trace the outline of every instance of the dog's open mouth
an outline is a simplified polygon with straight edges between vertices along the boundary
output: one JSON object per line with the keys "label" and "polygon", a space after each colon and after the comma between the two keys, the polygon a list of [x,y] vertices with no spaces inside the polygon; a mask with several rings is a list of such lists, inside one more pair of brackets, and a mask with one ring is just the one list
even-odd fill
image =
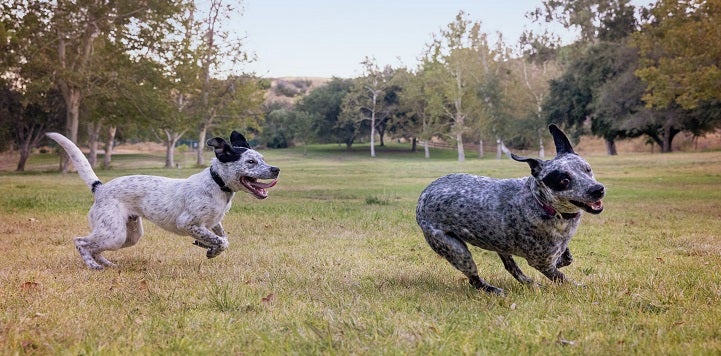
{"label": "dog's open mouth", "polygon": [[241,177],[240,182],[249,192],[259,199],[264,199],[268,197],[267,189],[268,189],[276,185],[278,179],[274,179],[269,182],[259,182],[256,178],[246,177]]}
{"label": "dog's open mouth", "polygon": [[592,203],[584,203],[576,201],[571,201],[573,204],[581,208],[585,211],[592,214],[598,214],[602,212],[604,207],[603,208],[603,204],[602,200],[599,200]]}

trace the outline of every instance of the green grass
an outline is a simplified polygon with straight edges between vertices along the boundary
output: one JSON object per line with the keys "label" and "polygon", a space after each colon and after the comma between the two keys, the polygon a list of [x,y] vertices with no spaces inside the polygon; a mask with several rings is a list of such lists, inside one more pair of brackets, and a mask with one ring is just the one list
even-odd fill
{"label": "green grass", "polygon": [[[281,180],[263,202],[240,193],[223,223],[231,239],[231,248],[212,261],[186,237],[177,236],[145,223],[146,234],[137,246],[104,254],[120,267],[99,272],[85,268],[75,250],[71,238],[89,233],[85,216],[93,198],[77,175],[46,172],[57,162],[52,156],[33,157],[28,174],[0,173],[0,345],[3,354],[561,354],[721,354],[721,242],[718,223],[721,216],[721,152],[588,157],[599,180],[609,188],[603,215],[587,215],[570,246],[576,259],[563,273],[585,286],[553,285],[519,258],[518,263],[527,274],[546,285],[542,288],[528,288],[513,280],[495,254],[472,247],[482,277],[507,291],[507,297],[495,297],[472,290],[463,276],[428,248],[414,220],[415,203],[421,190],[436,177],[454,171],[501,177],[518,177],[528,173],[527,165],[507,160],[474,159],[456,163],[453,151],[433,151],[430,161],[392,145],[372,160],[361,146],[348,154],[336,146],[312,146],[307,149],[264,151],[267,161],[282,167]],[[104,181],[125,174],[157,174],[184,178],[200,169],[161,170],[162,156],[135,155],[132,160],[118,156],[116,169],[97,172]]]}

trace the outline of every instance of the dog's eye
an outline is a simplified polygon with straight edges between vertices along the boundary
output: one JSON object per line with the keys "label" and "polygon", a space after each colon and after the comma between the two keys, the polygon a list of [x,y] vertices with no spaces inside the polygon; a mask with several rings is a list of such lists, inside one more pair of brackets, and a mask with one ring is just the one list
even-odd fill
{"label": "dog's eye", "polygon": [[546,175],[542,180],[543,183],[550,188],[556,191],[563,191],[569,189],[571,182],[571,178],[568,174],[561,171],[555,170]]}
{"label": "dog's eye", "polygon": [[246,163],[249,164],[253,165],[257,163],[257,161],[255,160],[250,159],[252,160],[247,160]]}

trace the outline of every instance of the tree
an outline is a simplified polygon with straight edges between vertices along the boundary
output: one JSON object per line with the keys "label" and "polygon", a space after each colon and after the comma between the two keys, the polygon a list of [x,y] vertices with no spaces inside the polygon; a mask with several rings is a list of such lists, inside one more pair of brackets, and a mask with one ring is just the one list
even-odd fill
{"label": "tree", "polygon": [[348,94],[344,97],[342,106],[341,117],[346,118],[346,125],[359,125],[366,120],[369,121],[370,135],[370,156],[375,158],[375,140],[378,124],[391,116],[385,101],[386,92],[393,70],[387,66],[382,72],[373,59],[367,57],[360,63],[363,64],[365,73],[363,77],[357,78],[353,81],[353,85]]}
{"label": "tree", "polygon": [[457,14],[454,22],[450,23],[446,28],[441,30],[439,36],[434,36],[432,43],[428,45],[425,60],[439,66],[445,70],[446,78],[437,88],[443,95],[445,113],[454,122],[451,131],[455,137],[459,161],[465,160],[465,154],[463,144],[463,136],[473,118],[471,114],[470,107],[483,105],[477,102],[479,98],[474,90],[482,80],[483,76],[489,72],[489,67],[495,58],[488,44],[487,35],[481,32],[480,23],[469,20],[466,13],[462,11]]}
{"label": "tree", "polygon": [[430,157],[429,143],[434,136],[441,135],[448,131],[449,123],[443,120],[443,99],[435,89],[441,80],[439,76],[441,72],[429,61],[419,66],[415,74],[402,70],[394,78],[395,84],[401,87],[399,102],[399,112],[403,113],[403,119],[399,122],[402,128],[395,128],[396,132],[405,132],[407,136],[411,136],[414,141],[418,138],[423,142],[425,159]]}
{"label": "tree", "polygon": [[[115,38],[137,57],[147,53],[141,50],[151,47],[167,34],[166,20],[181,6],[180,2],[151,1],[139,0],[113,2],[103,1],[66,1],[47,2],[14,0],[2,2],[3,25],[7,32],[14,34],[3,41],[5,51],[0,51],[4,62],[8,62],[7,58],[12,56],[18,80],[33,81],[50,81],[58,87],[65,101],[66,115],[65,133],[73,142],[77,142],[81,103],[94,72],[91,67],[91,59],[96,55],[95,46],[100,38],[107,37]],[[61,167],[64,171],[67,167],[66,161]]]}
{"label": "tree", "polygon": [[0,127],[8,135],[4,138],[16,144],[20,155],[15,171],[24,171],[26,163],[33,149],[43,140],[45,132],[49,130],[57,130],[60,126],[62,119],[63,102],[59,92],[55,90],[46,93],[22,94],[5,83],[0,88]]}
{"label": "tree", "polygon": [[707,102],[721,100],[721,48],[718,44],[718,35],[721,31],[721,0],[660,0],[648,12],[649,20],[635,37],[635,44],[641,49],[641,65],[636,73],[647,85],[643,98],[651,107],[668,108],[677,105],[684,109],[693,110]]}
{"label": "tree", "polygon": [[[201,77],[202,81],[201,88],[200,122],[198,130],[198,142],[202,145],[205,141],[207,132],[219,118],[227,119],[231,117],[238,117],[252,115],[259,118],[260,102],[258,92],[255,81],[239,80],[242,76],[235,74],[228,77],[234,79],[226,86],[213,86],[213,74],[217,74],[219,65],[225,62],[232,64],[234,69],[239,64],[248,62],[251,58],[244,49],[242,39],[232,34],[223,28],[224,20],[228,20],[233,13],[240,13],[239,9],[229,4],[224,5],[222,0],[210,0],[207,17],[198,24],[203,27],[197,48],[202,69]],[[196,159],[198,165],[204,165],[203,149],[198,148]]]}
{"label": "tree", "polygon": [[611,41],[624,37],[635,29],[635,24],[632,20],[634,16],[634,7],[630,4],[630,0],[543,0],[543,8],[537,8],[526,15],[535,22],[542,21],[559,23],[567,29],[575,28],[579,30],[581,43],[595,43],[599,40]]}
{"label": "tree", "polygon": [[295,106],[295,110],[306,115],[310,120],[310,130],[313,134],[313,140],[322,143],[345,143],[348,148],[352,144],[355,133],[355,128],[353,125],[349,126],[339,122],[339,118],[343,99],[350,90],[352,83],[351,79],[332,78],[328,83],[313,90],[307,95],[300,99]]}

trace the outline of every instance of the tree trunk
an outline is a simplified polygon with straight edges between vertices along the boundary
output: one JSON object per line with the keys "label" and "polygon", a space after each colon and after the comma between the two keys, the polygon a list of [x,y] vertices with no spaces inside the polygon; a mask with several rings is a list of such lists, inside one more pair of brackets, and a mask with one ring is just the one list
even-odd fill
{"label": "tree trunk", "polygon": [[376,156],[375,151],[375,113],[372,113],[371,120],[371,124],[370,145],[370,153],[371,157],[375,157]]}
{"label": "tree trunk", "polygon": [[680,132],[681,131],[675,129],[671,126],[670,125],[666,127],[664,127],[663,134],[663,138],[662,153],[668,153],[672,152],[672,143],[673,139],[678,132]]}
{"label": "tree trunk", "polygon": [[502,141],[499,139],[497,139],[497,140],[496,159],[499,160],[502,158],[502,148],[501,150],[502,145]]}
{"label": "tree trunk", "polygon": [[199,166],[205,166],[204,151],[205,143],[207,132],[207,125],[203,124],[202,123],[198,137],[198,142],[197,153],[196,151],[197,157],[196,164]]}
{"label": "tree trunk", "polygon": [[479,159],[482,159],[484,155],[483,142],[483,141],[481,138],[479,141],[479,146],[478,151],[479,155]]}
{"label": "tree trunk", "polygon": [[412,139],[412,145],[411,150],[412,152],[416,152],[417,150],[417,139],[418,138],[414,137]]}
{"label": "tree trunk", "polygon": [[176,167],[174,159],[174,149],[175,145],[180,138],[184,133],[185,131],[178,133],[172,132],[169,130],[165,129],[166,138],[165,142],[166,150],[166,155],[165,164],[164,168],[174,168]]}
{"label": "tree trunk", "polygon": [[28,159],[30,155],[31,149],[30,144],[30,140],[27,140],[21,144],[19,148],[20,157],[17,165],[16,170],[18,172],[22,172],[25,170],[25,166]]}
{"label": "tree trunk", "polygon": [[88,160],[91,166],[91,167],[95,168],[97,161],[98,143],[100,134],[100,130],[103,124],[99,121],[95,122],[89,123],[87,128],[88,132],[88,137],[89,153]]}
{"label": "tree trunk", "polygon": [[543,137],[539,138],[539,158],[544,159],[545,157],[545,149],[543,141]]}
{"label": "tree trunk", "polygon": [[426,158],[430,158],[429,144],[428,140],[424,140],[424,157]]}
{"label": "tree trunk", "polygon": [[[81,94],[79,88],[69,87],[66,96],[64,95],[67,107],[66,118],[66,137],[76,144],[78,139],[79,118]],[[62,150],[60,168],[61,172],[66,173],[68,169],[69,161],[68,157],[64,150]]]}
{"label": "tree trunk", "polygon": [[108,135],[105,142],[103,168],[108,169],[110,168],[112,153],[116,131],[117,127],[115,125],[111,125],[108,130]]}
{"label": "tree trunk", "polygon": [[613,156],[617,155],[617,149],[615,141],[613,138],[607,138],[605,139],[607,154]]}
{"label": "tree trunk", "polygon": [[458,156],[458,161],[464,161],[465,159],[465,154],[464,150],[462,137],[462,133],[458,132],[456,135],[457,144]]}

